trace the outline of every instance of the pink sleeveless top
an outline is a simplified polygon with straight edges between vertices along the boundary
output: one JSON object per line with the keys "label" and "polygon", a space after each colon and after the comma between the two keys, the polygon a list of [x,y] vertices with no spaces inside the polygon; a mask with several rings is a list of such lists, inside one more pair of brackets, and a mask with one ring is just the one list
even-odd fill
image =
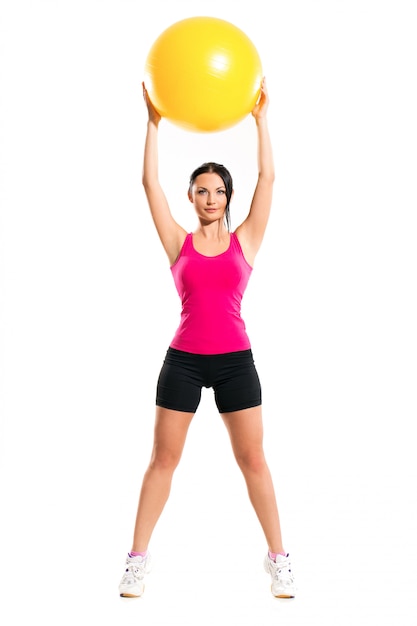
{"label": "pink sleeveless top", "polygon": [[194,249],[191,232],[186,237],[178,258],[171,268],[174,280],[182,305],[180,324],[170,345],[173,348],[195,354],[220,354],[250,349],[250,343],[241,314],[241,302],[253,268],[245,260],[238,238],[234,233],[230,233],[230,245],[226,251],[216,256],[211,257],[201,254]]}

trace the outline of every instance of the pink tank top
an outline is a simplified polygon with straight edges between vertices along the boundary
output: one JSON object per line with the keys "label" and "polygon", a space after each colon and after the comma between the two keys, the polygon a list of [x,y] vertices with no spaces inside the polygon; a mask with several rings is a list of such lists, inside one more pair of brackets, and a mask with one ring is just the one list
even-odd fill
{"label": "pink tank top", "polygon": [[170,345],[173,348],[195,354],[219,354],[250,349],[251,346],[241,314],[241,302],[253,268],[245,260],[238,238],[234,233],[230,233],[230,245],[226,251],[216,256],[211,257],[201,254],[194,249],[191,232],[186,237],[178,258],[171,268],[174,280],[182,305],[180,324]]}

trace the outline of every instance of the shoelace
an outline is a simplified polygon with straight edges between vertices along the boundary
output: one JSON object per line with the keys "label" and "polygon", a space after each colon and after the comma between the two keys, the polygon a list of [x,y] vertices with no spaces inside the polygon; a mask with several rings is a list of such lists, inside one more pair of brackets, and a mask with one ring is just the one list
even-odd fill
{"label": "shoelace", "polygon": [[123,582],[125,583],[130,582],[134,582],[139,579],[143,579],[145,575],[145,571],[144,569],[145,563],[127,563],[127,567],[125,573],[123,577]]}
{"label": "shoelace", "polygon": [[276,580],[280,579],[287,582],[293,582],[293,575],[290,568],[290,564],[289,561],[281,563],[271,563],[274,570],[274,577]]}

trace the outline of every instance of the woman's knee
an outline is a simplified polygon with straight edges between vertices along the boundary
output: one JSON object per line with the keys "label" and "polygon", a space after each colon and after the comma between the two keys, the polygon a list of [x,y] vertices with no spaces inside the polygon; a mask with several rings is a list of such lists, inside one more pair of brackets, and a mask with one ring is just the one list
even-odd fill
{"label": "woman's knee", "polygon": [[262,450],[255,449],[257,450],[248,449],[243,451],[238,452],[235,454],[237,462],[239,466],[243,472],[262,473],[266,468],[266,463],[264,454]]}
{"label": "woman's knee", "polygon": [[166,471],[174,471],[179,463],[181,456],[181,451],[177,451],[169,449],[154,449],[151,459],[150,465],[150,469]]}

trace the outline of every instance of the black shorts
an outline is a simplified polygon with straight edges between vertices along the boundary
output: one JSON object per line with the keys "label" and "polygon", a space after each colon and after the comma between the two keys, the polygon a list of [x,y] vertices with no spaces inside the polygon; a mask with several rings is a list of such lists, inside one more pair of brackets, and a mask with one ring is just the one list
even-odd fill
{"label": "black shorts", "polygon": [[261,405],[261,386],[254,362],[251,349],[247,350],[215,355],[200,355],[177,350],[169,347],[158,380],[157,387],[156,404],[162,407],[187,412],[195,412],[200,402],[202,387],[213,388],[216,404],[220,413],[231,412]]}

